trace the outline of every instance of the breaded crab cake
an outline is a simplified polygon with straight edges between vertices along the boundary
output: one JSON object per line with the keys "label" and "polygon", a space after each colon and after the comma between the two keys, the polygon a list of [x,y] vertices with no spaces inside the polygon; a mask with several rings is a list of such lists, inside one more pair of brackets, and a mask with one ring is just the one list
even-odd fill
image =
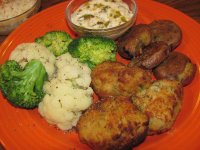
{"label": "breaded crab cake", "polygon": [[150,120],[149,122],[149,126],[148,135],[153,135],[162,133],[170,129],[174,123],[176,119],[179,112],[180,112],[181,108],[183,93],[181,84],[180,83],[174,80],[157,80],[153,82],[154,83],[144,85],[136,94],[131,97],[133,104],[135,104],[138,108],[140,110],[144,113],[147,114]]}
{"label": "breaded crab cake", "polygon": [[129,148],[138,144],[143,141],[147,134],[148,126],[149,121],[147,115],[139,111],[136,106],[134,106],[130,100],[124,97],[111,97],[92,105],[92,107],[87,110],[80,118],[77,125],[77,129],[81,142],[88,144],[92,149],[99,150],[123,150]]}
{"label": "breaded crab cake", "polygon": [[91,74],[92,80],[91,84],[92,84],[93,89],[98,96],[104,98],[104,97],[115,96],[125,96],[130,97],[138,87],[141,84],[152,81],[151,80],[151,74],[149,71],[142,69],[138,67],[128,67],[125,65],[121,63],[117,62],[105,62],[103,63],[98,65],[93,69]]}

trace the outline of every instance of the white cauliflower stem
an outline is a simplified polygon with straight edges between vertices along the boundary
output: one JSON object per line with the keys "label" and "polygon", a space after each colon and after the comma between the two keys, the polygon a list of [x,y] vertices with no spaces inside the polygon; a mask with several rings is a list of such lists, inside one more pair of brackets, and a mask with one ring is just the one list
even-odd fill
{"label": "white cauliflower stem", "polygon": [[87,65],[79,63],[76,58],[72,58],[69,53],[57,57],[56,62],[57,71],[53,79],[45,83],[44,87],[44,91],[46,94],[43,100],[39,105],[39,111],[42,116],[51,124],[55,125],[62,130],[68,130],[75,126],[81,115],[82,111],[86,110],[90,106],[92,102],[92,97],[93,91],[91,87],[89,87],[91,80],[90,75],[91,71]]}

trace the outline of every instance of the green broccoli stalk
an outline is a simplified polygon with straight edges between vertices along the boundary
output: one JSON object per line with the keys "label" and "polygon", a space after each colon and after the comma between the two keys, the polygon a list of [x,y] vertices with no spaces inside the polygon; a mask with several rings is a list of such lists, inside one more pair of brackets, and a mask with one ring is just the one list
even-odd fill
{"label": "green broccoli stalk", "polygon": [[18,63],[13,60],[9,60],[0,66],[0,88],[2,92],[2,93],[8,100],[8,101],[16,106],[29,109],[37,106],[43,97],[44,95],[43,90],[43,86],[44,82],[47,78],[47,74],[45,69],[43,65],[40,61],[36,60],[33,60],[27,63],[23,70]]}
{"label": "green broccoli stalk", "polygon": [[69,53],[74,57],[77,58],[79,58],[80,62],[85,63],[89,64],[88,65],[91,69],[95,67],[96,65],[101,63],[105,61],[115,61],[116,59],[116,46],[115,42],[111,39],[105,37],[95,36],[85,36],[76,39],[71,42],[68,46]]}
{"label": "green broccoli stalk", "polygon": [[44,35],[35,39],[35,43],[36,42],[43,45],[49,49],[56,57],[61,55],[67,52],[68,52],[68,46],[69,44],[72,40],[70,36],[70,35],[63,31],[50,31],[52,32],[48,32]]}

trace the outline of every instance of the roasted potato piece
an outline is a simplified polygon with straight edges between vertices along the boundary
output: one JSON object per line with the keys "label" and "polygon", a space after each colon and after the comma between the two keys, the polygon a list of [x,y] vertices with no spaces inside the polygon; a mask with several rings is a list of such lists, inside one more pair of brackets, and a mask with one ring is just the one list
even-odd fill
{"label": "roasted potato piece", "polygon": [[146,136],[148,127],[148,121],[149,123],[148,117],[137,109],[127,98],[121,97],[114,98],[113,96],[105,100],[95,104],[84,113],[80,118],[77,124],[77,130],[81,141],[89,145],[92,149],[99,150],[123,150],[131,147],[138,144],[143,141]]}
{"label": "roasted potato piece", "polygon": [[182,39],[182,32],[179,26],[174,22],[170,20],[156,20],[149,24],[149,26],[151,29],[153,37],[153,42],[162,41],[166,43],[170,46],[171,46],[171,50],[174,50],[180,43]]}
{"label": "roasted potato piece", "polygon": [[131,97],[131,98],[133,102],[138,108],[140,110],[144,113],[147,114],[150,120],[149,122],[149,126],[148,135],[153,135],[162,133],[170,129],[174,123],[181,108],[183,94],[183,90],[182,85],[178,82],[174,80],[157,80],[150,84],[147,84],[143,86],[140,90],[138,90],[136,94]]}
{"label": "roasted potato piece", "polygon": [[159,41],[161,42],[156,42],[152,43],[144,49],[143,53],[140,56],[133,58],[129,65],[130,66],[136,66],[143,67],[147,69],[151,69],[157,66],[163,61],[166,59],[170,51],[170,47],[165,42]]}
{"label": "roasted potato piece", "polygon": [[196,69],[197,69],[195,64],[193,64],[189,58],[185,55],[179,52],[172,52],[166,60],[153,70],[154,75],[156,78],[157,79],[170,79],[179,81],[184,86],[185,86],[191,83],[195,75]]}
{"label": "roasted potato piece", "polygon": [[96,94],[100,97],[119,96],[131,96],[138,87],[141,84],[152,81],[151,80],[151,73],[138,67],[128,67],[121,63],[117,62],[104,62],[104,63],[97,65],[93,70],[91,74],[92,80],[91,84]]}
{"label": "roasted potato piece", "polygon": [[131,59],[133,56],[137,56],[141,54],[143,50],[143,48],[151,43],[152,37],[151,30],[149,26],[144,24],[138,24],[140,25],[135,25],[132,29],[128,31],[129,32],[125,34],[117,40],[118,52],[120,55],[121,56],[127,59]]}

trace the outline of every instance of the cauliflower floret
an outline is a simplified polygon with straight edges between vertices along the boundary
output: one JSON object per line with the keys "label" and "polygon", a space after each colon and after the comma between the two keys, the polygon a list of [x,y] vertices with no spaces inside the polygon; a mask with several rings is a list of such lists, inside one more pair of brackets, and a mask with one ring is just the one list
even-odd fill
{"label": "cauliflower floret", "polygon": [[[62,95],[62,94],[72,90],[71,87],[72,87],[72,83],[71,81],[67,81],[61,82],[64,81],[59,79],[59,78],[53,78],[52,80],[45,82],[44,86],[43,87],[44,92],[50,95],[52,94],[53,95]],[[69,86],[66,86],[67,85]]]}
{"label": "cauliflower floret", "polygon": [[89,86],[91,82],[91,78],[86,75],[83,74],[81,77],[82,78],[79,78],[75,79],[76,84],[80,86],[85,87]]}
{"label": "cauliflower floret", "polygon": [[57,71],[54,77],[49,81],[45,82],[43,89],[46,94],[43,100],[39,104],[38,110],[41,115],[51,124],[55,125],[62,130],[68,130],[75,126],[76,126],[77,122],[83,111],[87,109],[92,103],[92,97],[93,91],[91,87],[89,87],[91,80],[90,74],[91,72],[90,68],[83,64],[79,63],[77,59],[70,56],[70,54],[65,54],[57,57],[56,62]]}
{"label": "cauliflower floret", "polygon": [[46,119],[48,123],[55,125],[55,124],[62,130],[68,130],[75,126],[81,115],[81,113],[80,111],[74,112],[69,109],[69,110],[62,106],[62,102],[60,101],[60,97],[53,97],[47,94],[44,98],[43,100],[44,101],[40,103],[38,109],[40,114]]}
{"label": "cauliflower floret", "polygon": [[[67,97],[68,100],[67,101],[60,99],[66,107],[66,108],[68,107],[74,111],[78,111],[87,109],[87,108],[91,103],[90,99],[88,102],[88,97],[91,98],[91,96],[93,93],[93,91],[91,87],[87,87],[87,89],[83,89],[74,87],[74,86],[71,81],[63,81],[57,78],[54,78],[48,82],[47,81],[44,85],[44,92],[50,95],[59,95],[65,97]],[[81,104],[82,103],[84,104]]]}
{"label": "cauliflower floret", "polygon": [[89,86],[91,82],[91,77],[87,75],[92,73],[89,67],[85,64],[80,64],[77,58],[73,58],[69,53],[65,53],[67,54],[62,55],[58,57],[57,57],[56,61],[56,65],[58,68],[57,74],[58,78],[64,80],[69,79],[73,79],[74,81],[73,83],[77,86],[79,86],[85,88]]}
{"label": "cauliflower floret", "polygon": [[17,61],[23,68],[26,64],[26,63],[33,59],[37,59],[41,61],[45,68],[48,74],[49,78],[52,78],[55,71],[55,63],[56,59],[54,55],[45,47],[44,46],[37,43],[23,43],[19,45],[18,45],[11,54],[9,58],[10,60],[14,60]]}

